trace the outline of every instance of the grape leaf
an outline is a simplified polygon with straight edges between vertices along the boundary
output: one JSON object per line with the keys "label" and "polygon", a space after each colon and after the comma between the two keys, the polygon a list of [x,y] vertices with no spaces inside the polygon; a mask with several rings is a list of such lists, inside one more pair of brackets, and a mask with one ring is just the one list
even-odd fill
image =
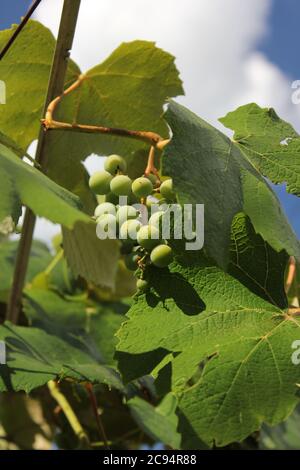
{"label": "grape leaf", "polygon": [[99,361],[105,364],[114,365],[113,357],[115,350],[116,339],[114,336],[124,319],[124,315],[128,310],[129,307],[124,303],[98,303],[94,305],[89,301],[84,302],[71,297],[67,298],[62,297],[54,292],[35,289],[26,289],[23,303],[24,311],[31,325],[43,329],[48,333],[62,338],[73,346],[83,347],[88,351],[92,351]]}
{"label": "grape leaf", "polygon": [[96,236],[96,224],[82,211],[79,198],[58,185],[38,170],[19,159],[7,148],[0,144],[0,173],[2,185],[1,187],[0,220],[9,215],[13,217],[16,223],[21,213],[21,202],[31,208],[35,214],[45,217],[54,222],[59,223],[70,229],[64,239],[64,247],[67,260],[77,276],[79,274],[90,280],[109,288],[113,289],[117,270],[118,250],[118,243],[114,240],[99,240]]}
{"label": "grape leaf", "polygon": [[284,212],[276,195],[271,189],[264,179],[258,178],[250,172],[242,171],[243,190],[244,202],[244,211],[250,218],[256,232],[278,252],[284,250],[289,254],[300,260],[300,243]]}
{"label": "grape leaf", "polygon": [[230,253],[230,261],[228,271],[231,275],[235,277],[253,292],[272,303],[282,308],[287,308],[287,300],[284,288],[284,283],[285,271],[289,257],[283,249],[279,254],[266,242],[263,239],[260,235],[256,234],[248,217],[244,213],[239,213],[234,217],[232,225]]}
{"label": "grape leaf", "polygon": [[76,196],[59,186],[38,170],[22,161],[8,148],[0,144],[0,165],[1,187],[0,220],[9,215],[13,217],[16,223],[21,211],[21,203],[28,206],[35,214],[47,218],[53,222],[63,224],[71,229],[77,220],[87,223],[91,223],[90,218],[80,210],[80,201]]}
{"label": "grape leaf", "polygon": [[[79,89],[64,98],[57,111],[56,118],[64,121],[141,130],[149,130],[168,135],[167,127],[162,118],[163,105],[166,99],[183,93],[182,84],[175,66],[173,56],[156,47],[154,43],[145,41],[134,41],[120,46],[102,63],[85,73],[86,78]],[[6,83],[8,91],[7,105],[0,108],[0,129],[24,149],[37,137],[42,110],[55,43],[54,38],[48,29],[36,21],[29,21],[24,32],[0,65],[0,76]],[[48,173],[51,178],[79,196],[84,200],[86,209],[90,212],[91,202],[83,176],[84,170],[80,162],[93,152],[100,155],[118,152],[128,158],[130,175],[134,173],[136,151],[145,168],[146,160],[145,145],[135,141],[100,135],[89,135],[65,132],[54,132],[47,135],[46,157],[48,162]],[[70,61],[65,85],[68,86],[80,76],[81,72],[74,62]],[[0,31],[0,46],[5,43],[13,30]],[[71,171],[68,163],[72,161]]]}
{"label": "grape leaf", "polygon": [[177,430],[178,422],[178,418],[176,414],[177,400],[173,394],[168,394],[163,399],[159,405],[155,407],[143,400],[137,396],[128,401],[128,405],[131,411],[133,417],[141,429],[155,441],[160,442],[173,448],[174,449],[179,449],[181,437]]}
{"label": "grape leaf", "polygon": [[187,423],[185,439],[187,443],[196,436],[206,444],[222,446],[234,441],[240,441],[259,428],[263,421],[274,424],[283,420],[297,404],[296,387],[300,377],[298,369],[291,363],[292,342],[299,337],[299,319],[285,312],[254,294],[232,277],[194,254],[186,254],[182,258],[178,257],[169,270],[148,269],[148,278],[151,288],[147,293],[139,296],[127,314],[128,318],[117,334],[120,341],[117,346],[119,359],[124,354],[126,360],[119,362],[119,367],[124,377],[139,360],[138,374],[143,375],[150,373],[146,357],[158,351],[165,351],[165,358],[158,358],[156,364],[152,365],[152,373],[164,387],[178,394],[180,410]]}
{"label": "grape leaf", "polygon": [[[178,72],[174,64],[174,57],[162,50],[156,47],[154,43],[145,41],[134,41],[129,43],[123,43],[103,62],[85,73],[83,81],[77,93],[66,96],[57,112],[57,118],[64,121],[137,130],[149,130],[168,136],[167,126],[162,118],[163,106],[167,98],[183,93],[181,82],[178,76]],[[130,157],[132,153],[145,145],[133,140],[103,135],[74,135],[77,146],[77,151],[87,155],[94,153],[101,155],[106,155],[112,153],[119,153],[125,157]]]}
{"label": "grape leaf", "polygon": [[299,157],[300,149],[300,139],[299,134],[295,131],[291,125],[279,118],[273,108],[260,108],[255,102],[241,107],[220,119],[223,124],[234,131],[234,141],[241,151],[255,167],[262,174],[276,184],[283,183],[287,183],[287,191],[300,197],[300,161]]}
{"label": "grape leaf", "polygon": [[104,286],[114,291],[118,266],[119,252],[119,241],[111,239],[100,240],[96,235],[96,223],[90,224],[77,223],[72,231],[63,228],[63,244],[65,255],[69,265],[76,276],[81,276],[97,285]]}
{"label": "grape leaf", "polygon": [[[12,282],[13,274],[17,252],[18,242],[16,241],[4,241],[0,243],[0,302],[6,302]],[[30,256],[26,279],[28,283],[35,275],[44,270],[46,266],[50,263],[52,257],[46,245],[38,241],[33,241]]]}
{"label": "grape leaf", "polygon": [[165,117],[172,131],[172,139],[165,149],[162,159],[162,173],[173,178],[175,191],[180,204],[205,204],[204,215],[205,219],[204,230],[204,247],[209,256],[216,260],[221,267],[225,268],[228,262],[231,226],[232,220],[236,213],[244,211],[250,218],[256,232],[277,251],[284,250],[300,259],[300,245],[281,208],[278,199],[260,174],[253,168],[240,150],[238,146],[219,131],[182,106],[174,102],[170,103]]}
{"label": "grape leaf", "polygon": [[[6,134],[5,139],[13,139],[14,143],[13,150],[27,148],[38,136],[44,103],[55,45],[55,40],[51,32],[39,22],[30,21],[14,46],[0,63],[0,78],[5,81],[7,90],[7,102],[5,106],[0,107],[0,129]],[[56,135],[54,140],[51,135],[47,135],[47,152],[56,156],[48,162],[47,174],[55,182],[78,195],[82,200],[85,210],[91,213],[95,203],[94,197],[88,189],[87,180],[87,172],[80,162],[74,162],[74,150],[76,153],[76,145],[73,145],[73,139],[69,135],[67,141],[60,135]],[[66,87],[77,79],[80,71],[76,64],[70,59],[66,79]],[[0,46],[5,43],[15,29],[14,25],[10,30],[0,31]],[[23,156],[24,152],[18,151],[18,155]],[[59,170],[56,166],[59,161]],[[5,144],[9,146],[6,140]]]}
{"label": "grape leaf", "polygon": [[7,352],[7,364],[0,367],[0,392],[12,390],[17,391],[23,390],[28,393],[35,388],[45,384],[52,379],[56,379],[71,378],[77,381],[89,381],[93,383],[103,383],[120,390],[122,389],[122,384],[118,375],[114,370],[99,363],[99,362],[91,352],[88,353],[81,349],[71,345],[62,339],[56,336],[48,334],[44,330],[36,328],[18,327],[7,322],[2,326],[0,326],[0,340],[5,341]]}
{"label": "grape leaf", "polygon": [[[19,147],[27,149],[30,143],[37,138],[40,126],[40,122],[49,79],[55,45],[55,41],[51,31],[38,22],[30,20],[14,44],[0,63],[0,78],[5,82],[7,94],[5,106],[0,106],[0,128],[2,132],[16,142]],[[80,71],[74,62],[70,60],[66,80],[66,84],[75,81]],[[0,31],[0,48],[8,41],[17,26],[13,25],[11,29]]]}

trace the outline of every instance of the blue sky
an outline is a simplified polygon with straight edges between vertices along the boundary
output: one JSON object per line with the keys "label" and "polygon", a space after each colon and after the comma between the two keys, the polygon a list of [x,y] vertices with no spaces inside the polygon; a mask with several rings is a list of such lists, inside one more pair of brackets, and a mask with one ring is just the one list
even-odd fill
{"label": "blue sky", "polygon": [[[262,34],[257,34],[257,38],[254,49],[262,54],[270,63],[275,65],[279,71],[291,82],[296,79],[300,79],[299,60],[297,50],[300,43],[300,29],[298,23],[300,16],[300,4],[299,0],[272,0],[270,9],[268,10],[266,22],[267,26]],[[1,0],[0,21],[0,29],[8,27],[19,20],[31,3],[31,0]],[[290,195],[285,192],[284,186],[280,186],[275,188],[291,223],[300,237],[300,199]],[[251,0],[243,0],[243,3],[251,6]],[[261,0],[261,3],[269,3],[269,0]],[[204,117],[211,118],[211,116],[204,113]],[[185,33],[184,26],[181,33]],[[299,124],[298,131],[300,128],[300,117]],[[127,36],[123,38],[127,41]],[[251,99],[251,93],[248,98]]]}

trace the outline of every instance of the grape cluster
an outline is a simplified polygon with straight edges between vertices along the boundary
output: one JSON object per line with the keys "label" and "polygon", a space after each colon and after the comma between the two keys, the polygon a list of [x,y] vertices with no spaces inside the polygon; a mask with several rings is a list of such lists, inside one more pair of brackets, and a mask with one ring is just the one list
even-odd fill
{"label": "grape cluster", "polygon": [[[147,225],[143,224],[143,211],[137,210],[132,204],[142,202],[147,215],[153,201],[159,202],[152,194],[160,195],[160,202],[173,202],[175,198],[173,188],[172,179],[168,179],[161,183],[155,175],[142,176],[132,181],[126,173],[127,167],[126,162],[120,155],[111,155],[106,159],[103,171],[97,171],[89,178],[89,185],[94,194],[105,196],[105,200],[96,207],[94,217],[103,231],[108,232],[108,227],[115,227],[118,237],[122,243],[122,250],[126,267],[135,272],[139,267],[143,275],[144,268],[148,263],[160,268],[165,268],[170,264],[173,258],[173,251],[166,241],[161,238],[161,222],[164,214],[163,210],[154,213],[149,219]],[[148,287],[146,279],[140,278],[137,282],[138,291],[145,291]],[[125,205],[118,205],[120,196],[126,196],[129,202]]]}

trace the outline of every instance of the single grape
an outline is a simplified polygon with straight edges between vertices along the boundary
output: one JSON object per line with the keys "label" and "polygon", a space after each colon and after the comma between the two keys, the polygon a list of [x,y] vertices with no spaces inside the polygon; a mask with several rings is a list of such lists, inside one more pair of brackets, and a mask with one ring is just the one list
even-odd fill
{"label": "single grape", "polygon": [[112,175],[106,171],[97,171],[90,177],[89,182],[89,186],[92,191],[96,194],[104,195],[105,194],[109,193],[110,189],[110,184],[112,180]]}
{"label": "single grape", "polygon": [[148,178],[144,177],[140,177],[140,178],[135,179],[132,184],[132,191],[135,196],[139,198],[144,198],[151,194],[153,190],[153,186],[151,182]]}
{"label": "single grape", "polygon": [[131,186],[132,182],[130,178],[128,176],[124,175],[116,175],[111,181],[110,185],[110,189],[115,195],[120,196],[129,196],[131,192]]}
{"label": "single grape", "polygon": [[97,218],[104,214],[110,214],[115,215],[116,213],[116,209],[115,205],[109,202],[105,202],[100,204],[95,208],[94,215]]}
{"label": "single grape", "polygon": [[125,264],[128,270],[135,271],[138,267],[138,262],[140,258],[139,254],[135,252],[134,252],[127,254],[124,258]]}
{"label": "single grape", "polygon": [[160,193],[164,199],[165,198],[167,200],[173,200],[175,196],[175,194],[173,190],[173,181],[172,179],[168,179],[163,182],[160,187]]}
{"label": "single grape", "polygon": [[165,244],[163,244],[155,247],[152,251],[150,255],[151,262],[157,267],[162,268],[166,267],[172,262],[173,256],[173,252],[171,247]]}
{"label": "single grape", "polygon": [[104,166],[105,170],[109,172],[111,175],[115,175],[118,171],[120,171],[125,174],[127,167],[126,161],[120,156],[118,155],[110,155],[105,161]]}
{"label": "single grape", "polygon": [[145,225],[140,228],[140,229],[137,235],[137,241],[139,245],[147,250],[151,250],[152,249],[161,242],[159,230],[155,227],[150,225]]}
{"label": "single grape", "polygon": [[138,279],[136,285],[138,291],[143,292],[144,292],[149,289],[149,284],[146,280],[142,279]]}
{"label": "single grape", "polygon": [[128,220],[123,223],[120,229],[120,238],[126,240],[128,239],[135,240],[137,239],[137,235],[142,225],[140,221],[139,221],[135,219],[133,220]]}
{"label": "single grape", "polygon": [[151,173],[145,177],[148,178],[151,182],[154,187],[155,187],[158,181],[158,180],[157,176]]}
{"label": "single grape", "polygon": [[117,212],[117,220],[120,225],[122,225],[126,220],[135,219],[139,216],[139,212],[133,207],[132,206],[124,205],[125,206],[120,206]]}

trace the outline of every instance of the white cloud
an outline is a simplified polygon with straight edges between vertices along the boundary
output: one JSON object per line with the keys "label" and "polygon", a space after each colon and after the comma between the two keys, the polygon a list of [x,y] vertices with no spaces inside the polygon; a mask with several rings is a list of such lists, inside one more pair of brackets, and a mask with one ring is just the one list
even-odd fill
{"label": "white cloud", "polygon": [[[186,94],[180,101],[198,114],[215,124],[218,118],[242,104],[253,101],[261,105],[274,107],[281,116],[295,124],[300,120],[300,106],[293,105],[291,101],[291,84],[288,78],[264,56],[256,52],[257,43],[268,31],[268,18],[273,0],[185,0],[131,0],[127,3],[122,0],[82,0],[72,57],[85,70],[102,61],[122,42],[137,39],[143,39],[155,41],[157,45],[174,54],[183,80]],[[57,33],[62,0],[43,0],[36,13],[36,18]],[[90,158],[88,166],[93,167],[94,163]]]}

